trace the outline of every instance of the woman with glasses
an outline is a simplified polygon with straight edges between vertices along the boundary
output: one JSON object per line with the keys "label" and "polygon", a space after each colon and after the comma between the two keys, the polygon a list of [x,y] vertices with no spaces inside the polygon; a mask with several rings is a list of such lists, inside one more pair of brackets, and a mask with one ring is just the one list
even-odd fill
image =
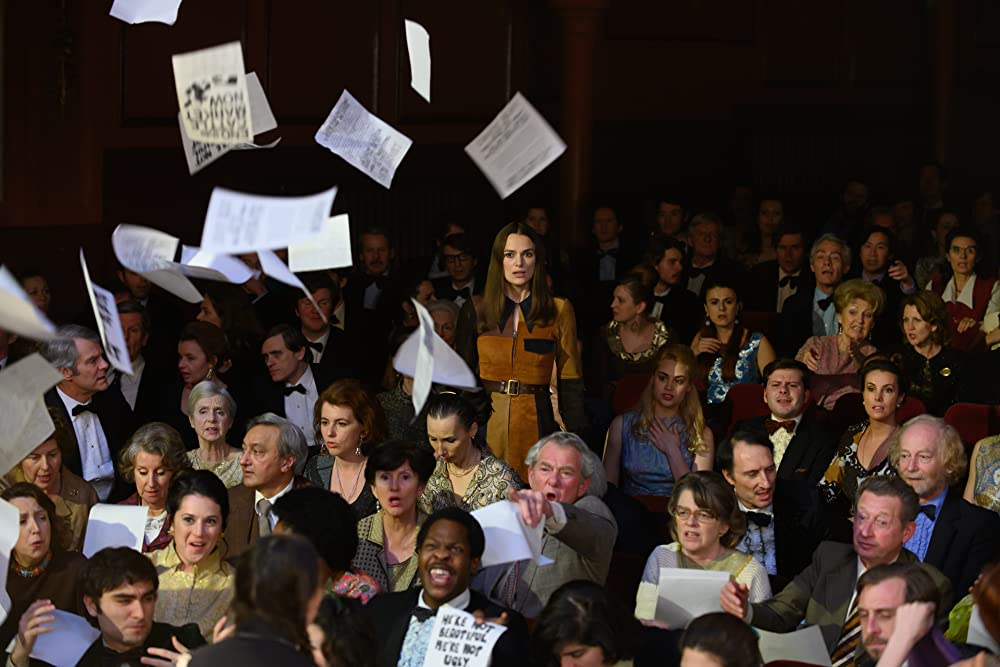
{"label": "woman with glasses", "polygon": [[670,544],[656,547],[648,558],[636,598],[635,616],[641,620],[654,622],[658,596],[658,585],[661,568],[675,568],[720,571],[728,572],[737,582],[748,587],[750,603],[759,602],[771,598],[771,589],[766,571],[754,557],[734,549],[746,532],[746,519],[738,504],[733,490],[718,473],[711,471],[697,471],[686,474],[676,485],[668,507],[673,518],[671,531],[675,541]]}

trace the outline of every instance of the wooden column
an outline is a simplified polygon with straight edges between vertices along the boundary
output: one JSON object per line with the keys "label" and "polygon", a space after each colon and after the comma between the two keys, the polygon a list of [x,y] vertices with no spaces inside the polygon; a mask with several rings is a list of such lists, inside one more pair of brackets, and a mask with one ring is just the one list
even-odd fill
{"label": "wooden column", "polygon": [[563,55],[562,122],[559,133],[568,146],[561,160],[560,208],[560,241],[563,248],[574,248],[582,246],[587,236],[582,220],[583,210],[590,193],[593,101],[593,55],[604,12],[609,4],[609,0],[551,0],[552,5],[562,18]]}
{"label": "wooden column", "polygon": [[957,41],[958,3],[954,0],[935,0],[932,4],[928,16],[930,24],[929,31],[931,46],[930,60],[931,74],[930,88],[931,132],[931,148],[935,159],[947,165],[951,156],[952,136],[953,100],[955,93],[955,78],[957,58]]}

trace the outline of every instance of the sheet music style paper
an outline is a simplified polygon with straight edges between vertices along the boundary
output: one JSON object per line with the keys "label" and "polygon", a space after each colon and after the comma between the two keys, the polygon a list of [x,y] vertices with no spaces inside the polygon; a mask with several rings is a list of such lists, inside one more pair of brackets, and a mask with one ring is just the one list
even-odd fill
{"label": "sheet music style paper", "polygon": [[18,279],[4,266],[0,266],[0,328],[6,331],[35,340],[46,341],[58,338],[55,332],[55,326],[35,305],[31,299],[24,291]]}
{"label": "sheet music style paper", "polygon": [[329,115],[315,135],[316,142],[333,152],[386,188],[390,188],[395,172],[412,144],[410,139],[371,113],[345,89]]}
{"label": "sheet music style paper", "polygon": [[173,261],[179,239],[162,231],[141,226],[123,224],[118,226],[112,234],[112,245],[117,259],[124,267],[141,275],[162,288],[190,303],[200,303],[203,298],[196,288]]}
{"label": "sheet music style paper", "polygon": [[230,144],[251,143],[254,135],[241,43],[231,42],[218,46],[172,56],[176,92],[183,123],[189,137],[195,141]]}
{"label": "sheet music style paper", "polygon": [[128,375],[133,375],[132,367],[114,296],[111,292],[93,283],[90,276],[83,249],[80,248],[80,261],[85,281],[103,344],[105,355],[112,366],[116,369]]}
{"label": "sheet music style paper", "polygon": [[413,20],[405,20],[405,33],[411,73],[411,87],[429,103],[431,87],[431,58],[429,42],[429,34],[423,26]]}
{"label": "sheet music style paper", "polygon": [[533,560],[541,567],[555,562],[542,554],[541,543],[544,527],[544,521],[533,528],[526,524],[516,503],[504,500],[492,504],[471,513],[477,520],[483,529],[486,539],[485,550],[482,559],[482,568],[524,560]]}
{"label": "sheet music style paper", "polygon": [[677,629],[686,627],[691,620],[708,613],[721,611],[720,600],[721,590],[730,579],[731,575],[727,572],[676,568],[661,568],[658,586],[658,595],[655,619],[667,623],[669,627]]}
{"label": "sheet music style paper", "polygon": [[127,547],[141,552],[144,538],[147,508],[143,506],[100,504],[92,506],[89,516],[82,553],[89,558],[102,549],[109,547]]}
{"label": "sheet music style paper", "polygon": [[217,187],[213,190],[206,215],[200,249],[215,254],[237,254],[286,247],[290,244],[308,240],[322,232],[323,226],[329,216],[337,191],[337,187],[312,195],[293,197],[283,197],[248,194]]}
{"label": "sheet music style paper", "polygon": [[20,513],[17,507],[4,500],[0,499],[0,625],[6,620],[12,606],[12,602],[6,590],[6,583],[12,551],[19,537],[19,522]]}
{"label": "sheet music style paper", "polygon": [[182,0],[114,0],[110,13],[111,16],[130,24],[139,24],[149,22],[157,22],[173,26],[176,21]]}
{"label": "sheet music style paper", "polygon": [[488,667],[494,645],[508,628],[502,625],[487,622],[477,625],[475,615],[445,604],[438,607],[422,667]]}
{"label": "sheet music style paper", "polygon": [[289,268],[295,273],[353,266],[353,259],[350,232],[349,214],[341,214],[330,218],[324,224],[320,233],[308,240],[288,246]]}
{"label": "sheet music style paper", "polygon": [[82,617],[56,608],[52,613],[55,617],[52,627],[52,632],[38,635],[30,657],[52,665],[76,665],[94,642],[99,638],[101,633]]}
{"label": "sheet music style paper", "polygon": [[53,434],[55,428],[44,402],[44,394],[63,379],[62,374],[54,368],[37,352],[7,366],[0,374],[0,423],[3,427],[0,431],[0,475],[5,475],[21,462],[26,456]]}
{"label": "sheet music style paper", "polygon": [[545,120],[519,92],[512,99],[488,126],[464,149],[484,174],[499,194],[503,200],[530,180],[560,156],[565,151],[566,145]]}
{"label": "sheet music style paper", "polygon": [[758,645],[765,663],[782,660],[790,660],[802,663],[824,667],[830,667],[831,662],[822,633],[818,625],[813,625],[788,633],[776,633],[754,628],[759,637]]}

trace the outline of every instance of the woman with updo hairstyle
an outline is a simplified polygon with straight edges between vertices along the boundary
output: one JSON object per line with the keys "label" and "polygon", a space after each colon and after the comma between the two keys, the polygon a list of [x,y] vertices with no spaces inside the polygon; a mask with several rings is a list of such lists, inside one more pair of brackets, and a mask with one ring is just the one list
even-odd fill
{"label": "woman with updo hairstyle", "polygon": [[440,509],[456,506],[471,512],[508,498],[510,490],[523,488],[524,484],[506,462],[493,456],[488,450],[477,447],[474,440],[479,429],[475,407],[460,395],[452,392],[443,392],[431,396],[427,404],[427,426],[428,442],[433,449],[437,462],[419,502],[420,510],[429,515]]}
{"label": "woman with updo hairstyle", "polygon": [[198,439],[198,447],[188,452],[188,457],[193,468],[208,470],[216,474],[228,488],[241,484],[243,479],[242,468],[239,463],[242,450],[228,444],[227,437],[233,425],[237,409],[236,402],[226,388],[214,382],[206,380],[193,387],[188,398],[189,423]]}
{"label": "woman with updo hairstyle", "polygon": [[941,417],[955,401],[966,361],[965,354],[950,347],[950,333],[949,318],[945,305],[939,295],[923,289],[907,296],[901,302],[900,324],[904,341],[899,350],[898,359],[903,375],[909,379],[909,393],[922,401],[928,413]]}
{"label": "woman with updo hairstyle", "polygon": [[681,667],[762,667],[764,662],[759,649],[757,636],[749,625],[740,619],[723,612],[716,612],[701,616],[691,621],[680,639]]}

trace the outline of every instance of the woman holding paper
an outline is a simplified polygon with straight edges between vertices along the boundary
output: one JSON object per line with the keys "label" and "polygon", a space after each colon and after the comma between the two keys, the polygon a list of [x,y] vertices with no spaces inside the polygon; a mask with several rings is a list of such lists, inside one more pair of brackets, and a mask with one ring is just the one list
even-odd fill
{"label": "woman holding paper", "polygon": [[166,423],[152,422],[137,429],[120,454],[120,468],[122,476],[136,485],[136,493],[118,504],[123,505],[142,505],[147,507],[147,517],[142,552],[147,553],[168,547],[172,539],[170,518],[167,511],[167,497],[172,482],[176,474],[191,467],[186,450],[178,432]]}
{"label": "woman holding paper", "polygon": [[502,227],[494,242],[479,318],[478,335],[479,377],[492,398],[493,413],[487,425],[487,440],[494,452],[514,469],[522,479],[528,477],[524,458],[532,445],[541,437],[558,430],[550,398],[550,380],[554,363],[558,378],[560,412],[568,430],[577,432],[584,428],[583,385],[574,311],[569,301],[553,296],[546,282],[545,247],[531,227],[520,221]]}
{"label": "woman holding paper", "polygon": [[656,547],[647,561],[637,595],[635,614],[640,620],[656,620],[657,599],[661,594],[659,587],[660,572],[662,568],[672,568],[728,572],[736,582],[747,585],[751,604],[771,598],[771,590],[767,573],[754,557],[734,549],[746,532],[746,520],[733,491],[720,474],[710,471],[695,471],[683,476],[675,487],[669,505],[670,514],[674,517],[671,529],[676,542]]}
{"label": "woman holding paper", "polygon": [[[46,493],[33,484],[21,482],[13,485],[2,493],[0,497],[15,507],[19,515],[19,532],[12,551],[7,576],[6,590],[11,600],[10,612],[0,628],[0,646],[6,647],[17,632],[20,617],[34,601],[41,599],[48,600],[58,609],[85,616],[78,584],[78,575],[87,559],[76,551],[66,551],[58,547],[60,528],[55,506]],[[14,527],[2,526],[6,536],[8,530],[13,531]]]}

